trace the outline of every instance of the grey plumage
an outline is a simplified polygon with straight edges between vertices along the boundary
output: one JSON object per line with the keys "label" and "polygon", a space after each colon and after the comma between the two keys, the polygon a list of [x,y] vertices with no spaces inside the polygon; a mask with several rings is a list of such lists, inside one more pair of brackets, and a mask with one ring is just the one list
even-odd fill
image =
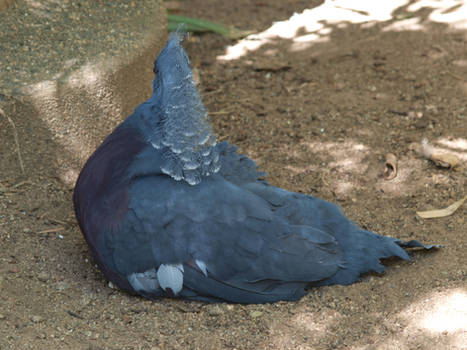
{"label": "grey plumage", "polygon": [[361,274],[371,271],[382,272],[384,268],[379,259],[395,256],[410,260],[405,248],[414,247],[433,248],[414,241],[404,243],[394,238],[381,236],[361,229],[347,219],[336,205],[317,198],[273,187],[263,180],[264,173],[258,172],[255,162],[246,156],[237,153],[237,148],[226,142],[216,143],[207,115],[195,87],[186,54],[180,44],[181,36],[174,32],[156,61],[153,97],[144,103],[107,138],[85,165],[78,179],[74,194],[76,216],[97,263],[108,278],[121,288],[152,299],[167,296],[206,301],[224,301],[246,303],[259,303],[300,299],[311,286],[352,283],[359,280]]}
{"label": "grey plumage", "polygon": [[[193,186],[201,181],[201,177],[216,173],[219,169],[219,158],[216,148],[216,138],[209,123],[207,113],[201,101],[193,79],[188,57],[184,51],[179,50],[181,34],[173,35],[164,49],[168,54],[159,56],[156,66],[156,73],[160,66],[165,68],[164,77],[157,73],[154,84],[160,92],[152,101],[159,112],[158,124],[152,128],[152,133],[147,136],[152,145],[157,149],[161,149],[166,160],[161,166],[162,171],[176,180],[184,180]],[[148,116],[149,123],[155,122],[151,112]]]}

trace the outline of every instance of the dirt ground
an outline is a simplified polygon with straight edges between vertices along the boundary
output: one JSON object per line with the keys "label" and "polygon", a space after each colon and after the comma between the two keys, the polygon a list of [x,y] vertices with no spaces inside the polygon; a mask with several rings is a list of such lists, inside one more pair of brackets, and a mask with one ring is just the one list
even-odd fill
{"label": "dirt ground", "polygon": [[[432,252],[412,252],[413,262],[390,260],[385,274],[364,276],[361,282],[347,287],[335,286],[312,289],[300,302],[263,305],[213,305],[175,300],[148,301],[113,289],[95,267],[75,220],[71,200],[72,188],[62,183],[47,162],[54,157],[47,144],[22,146],[24,162],[34,175],[23,177],[18,166],[12,130],[5,118],[0,118],[1,166],[0,187],[0,349],[385,349],[467,349],[466,204],[450,217],[422,220],[415,211],[446,207],[466,195],[467,127],[467,31],[432,19],[437,9],[426,7],[419,9],[403,5],[390,12],[389,18],[356,23],[346,19],[317,21],[322,27],[316,40],[307,41],[307,29],[302,27],[290,38],[277,38],[235,59],[219,59],[235,41],[211,34],[190,37],[185,45],[200,80],[200,91],[219,137],[236,144],[265,170],[271,183],[289,190],[310,194],[340,204],[347,215],[364,228],[405,240],[416,239],[428,243],[442,244],[445,248]],[[276,21],[286,21],[293,13],[322,6],[320,2],[292,0],[219,1],[195,0],[182,3],[181,14],[208,19],[245,29],[265,31]],[[460,163],[454,170],[438,167],[419,152],[424,137],[438,150],[457,155]],[[393,153],[397,160],[397,176],[385,173],[386,153]],[[463,8],[452,0],[452,7],[440,11],[448,16]],[[349,15],[364,16],[368,14],[365,9],[347,10]],[[29,132],[18,122],[18,134]]]}

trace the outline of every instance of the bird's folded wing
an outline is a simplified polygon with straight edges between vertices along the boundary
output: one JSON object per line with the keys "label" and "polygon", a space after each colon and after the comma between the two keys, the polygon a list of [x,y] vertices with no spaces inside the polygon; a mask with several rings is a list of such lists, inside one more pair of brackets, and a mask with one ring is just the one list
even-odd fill
{"label": "bird's folded wing", "polygon": [[[151,259],[142,259],[146,265],[150,260],[153,267],[166,264],[190,263],[197,260],[205,265],[207,273],[195,268],[185,268],[184,283],[193,290],[200,287],[196,281],[218,286],[220,298],[222,288],[232,288],[249,293],[278,295],[295,293],[298,285],[303,287],[305,282],[315,281],[332,276],[343,263],[341,253],[334,238],[321,230],[306,225],[291,225],[286,219],[273,214],[274,207],[266,200],[248,190],[239,187],[219,177],[205,181],[196,186],[189,186],[166,177],[147,177],[135,181],[131,187],[130,211],[124,224],[132,234],[132,240],[141,240],[135,244],[151,250]],[[141,271],[151,266],[140,266]]]}

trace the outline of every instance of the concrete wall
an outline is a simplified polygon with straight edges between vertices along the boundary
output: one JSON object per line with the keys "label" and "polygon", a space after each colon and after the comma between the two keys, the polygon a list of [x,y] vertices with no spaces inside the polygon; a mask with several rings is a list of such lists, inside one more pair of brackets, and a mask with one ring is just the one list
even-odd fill
{"label": "concrete wall", "polygon": [[[73,40],[64,43],[70,47],[62,48],[64,55],[60,54],[60,47],[49,49],[44,52],[30,52],[39,50],[15,50],[15,48],[33,45],[31,40],[53,40],[53,36],[40,36],[37,25],[29,32],[21,28],[22,34],[12,33],[8,38],[17,38],[9,55],[14,57],[0,56],[0,65],[11,67],[11,76],[0,80],[0,107],[15,125],[25,169],[25,177],[48,175],[57,177],[72,186],[83,163],[105,137],[142,102],[150,96],[154,60],[167,39],[166,12],[161,0],[141,1],[135,7],[126,9],[121,15],[115,9],[91,8],[85,13],[73,13],[74,9],[66,8],[67,14],[63,17],[64,10],[50,5],[48,1],[42,1],[44,8],[22,9],[23,13],[31,9],[31,16],[37,16],[37,23],[47,26],[44,30],[50,32],[50,22],[53,28],[60,28],[59,21],[67,21],[76,16],[77,24],[72,27],[77,33],[68,33]],[[2,155],[1,164],[3,177],[15,177],[20,173],[13,128],[0,114],[0,147]],[[99,22],[95,36],[89,25],[79,26],[81,15]],[[40,65],[29,73],[29,63],[41,56],[38,62],[44,62],[45,67],[42,72]],[[113,13],[113,18],[100,18],[92,12]],[[0,15],[20,16],[14,7]],[[83,47],[80,51],[71,51],[72,58],[64,56],[71,54],[67,48],[78,50]],[[45,61],[50,59],[57,63],[47,66]],[[109,46],[110,40],[120,40],[114,44]],[[45,12],[50,17],[41,18]],[[64,27],[70,30],[70,26],[64,23]]]}

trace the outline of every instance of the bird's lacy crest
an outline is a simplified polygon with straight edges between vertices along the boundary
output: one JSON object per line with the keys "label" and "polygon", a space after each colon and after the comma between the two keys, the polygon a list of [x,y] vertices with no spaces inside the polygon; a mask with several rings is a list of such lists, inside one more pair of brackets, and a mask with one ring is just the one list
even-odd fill
{"label": "bird's lacy crest", "polygon": [[[183,61],[174,63],[179,72],[183,72],[182,78],[167,86],[158,86],[163,95],[159,100],[160,105],[156,107],[160,114],[157,125],[150,137],[150,141],[154,148],[163,150],[165,162],[161,167],[161,171],[178,181],[184,180],[191,185],[197,185],[203,176],[208,176],[220,170],[219,152],[216,146],[216,138],[210,125],[208,116],[196,88],[186,55],[175,56]],[[183,50],[179,45],[177,49]]]}

